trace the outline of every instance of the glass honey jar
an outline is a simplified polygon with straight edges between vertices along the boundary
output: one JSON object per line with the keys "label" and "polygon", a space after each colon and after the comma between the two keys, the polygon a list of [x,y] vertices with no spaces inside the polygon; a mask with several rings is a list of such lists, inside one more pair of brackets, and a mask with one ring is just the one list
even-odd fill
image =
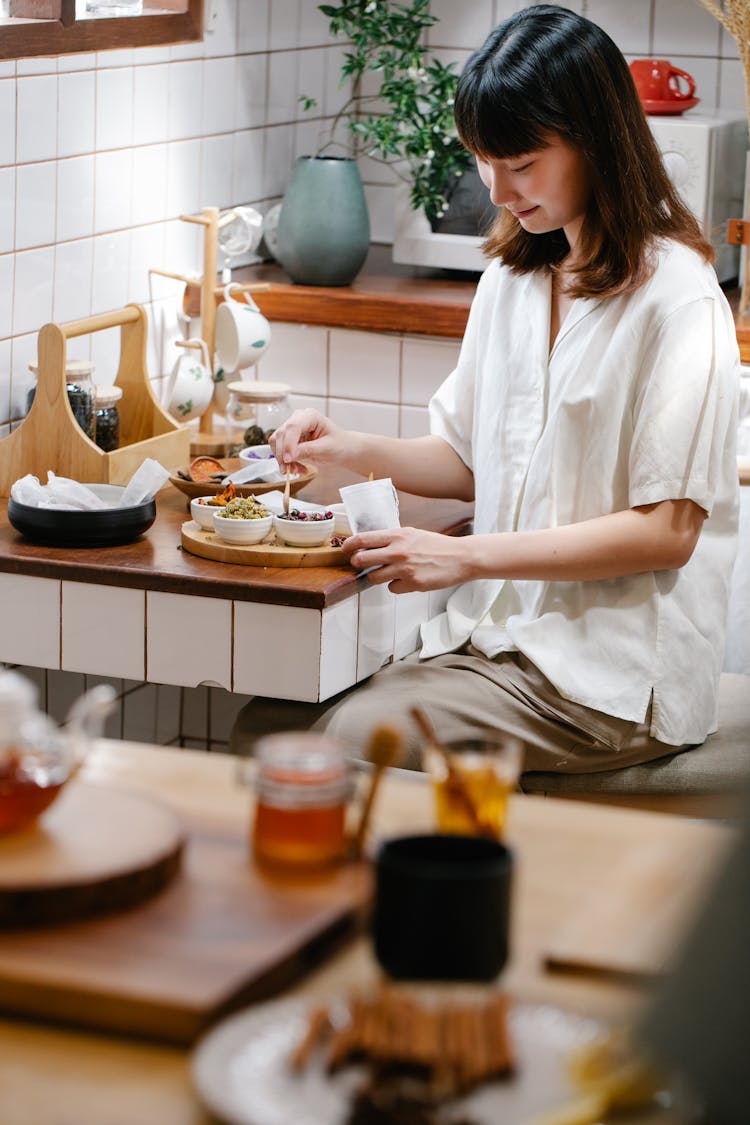
{"label": "glass honey jar", "polygon": [[346,811],[352,788],[344,749],[337,741],[327,736],[310,732],[284,732],[263,737],[255,743],[255,788],[256,802],[252,839],[254,856],[261,864],[306,869],[326,867],[342,859],[346,851]]}

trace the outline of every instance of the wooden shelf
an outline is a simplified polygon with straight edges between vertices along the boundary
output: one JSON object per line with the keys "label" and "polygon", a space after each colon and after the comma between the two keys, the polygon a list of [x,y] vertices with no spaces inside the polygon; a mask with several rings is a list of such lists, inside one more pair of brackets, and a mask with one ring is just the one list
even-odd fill
{"label": "wooden shelf", "polygon": [[[390,245],[373,244],[364,267],[352,285],[343,287],[313,287],[294,284],[276,263],[267,263],[234,271],[233,279],[244,282],[263,281],[271,283],[271,291],[255,295],[256,302],[270,320],[363,330],[461,338],[465,329],[479,274],[403,266],[392,262]],[[725,290],[735,316],[738,340],[743,363],[750,363],[750,315],[740,319],[737,311],[739,292],[733,287]]]}
{"label": "wooden shelf", "polygon": [[373,245],[364,268],[350,286],[334,287],[315,287],[294,284],[276,263],[234,270],[232,280],[271,282],[269,292],[254,294],[254,298],[263,313],[271,320],[364,330],[459,338],[463,335],[479,274],[457,274],[453,271],[428,270],[396,265],[391,261],[391,246]]}

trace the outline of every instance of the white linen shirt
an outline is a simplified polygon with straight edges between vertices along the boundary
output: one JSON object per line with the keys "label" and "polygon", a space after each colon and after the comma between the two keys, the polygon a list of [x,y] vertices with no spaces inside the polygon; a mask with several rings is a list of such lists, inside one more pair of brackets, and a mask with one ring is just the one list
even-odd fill
{"label": "white linen shirt", "polygon": [[736,441],[739,358],[733,317],[712,269],[692,250],[668,240],[659,244],[653,276],[633,294],[602,299],[578,299],[572,304],[549,354],[551,285],[549,273],[514,274],[496,259],[479,280],[457,366],[430,401],[431,431],[448,442],[475,475],[475,534],[556,527],[663,500],[689,498],[708,513],[692,557],[682,568],[593,581],[477,580],[461,585],[451,596],[444,613],[422,625],[422,659],[458,649],[468,641],[490,659],[503,651],[521,651],[567,699],[623,719],[643,722],[651,702],[651,736],[672,745],[701,742],[716,726],[716,698],[723,651],[729,582],[736,548],[738,496]]}

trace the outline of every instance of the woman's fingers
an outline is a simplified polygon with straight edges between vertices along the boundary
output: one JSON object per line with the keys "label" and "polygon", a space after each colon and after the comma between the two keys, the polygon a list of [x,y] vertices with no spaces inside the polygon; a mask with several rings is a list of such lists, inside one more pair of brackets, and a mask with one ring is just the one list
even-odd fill
{"label": "woman's fingers", "polygon": [[287,421],[272,434],[269,440],[276,458],[284,467],[303,462],[307,459],[316,460],[323,459],[330,451],[331,442],[323,440],[332,430],[331,422],[311,407],[294,412]]}

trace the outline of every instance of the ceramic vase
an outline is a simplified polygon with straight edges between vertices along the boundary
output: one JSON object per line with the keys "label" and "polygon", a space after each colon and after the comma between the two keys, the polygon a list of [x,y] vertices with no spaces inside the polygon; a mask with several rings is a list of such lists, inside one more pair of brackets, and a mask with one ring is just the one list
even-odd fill
{"label": "ceramic vase", "polygon": [[282,203],[277,232],[277,259],[295,283],[317,286],[342,286],[350,284],[362,266],[369,248],[369,219],[363,187],[356,163],[350,158],[302,156],[296,162]]}

